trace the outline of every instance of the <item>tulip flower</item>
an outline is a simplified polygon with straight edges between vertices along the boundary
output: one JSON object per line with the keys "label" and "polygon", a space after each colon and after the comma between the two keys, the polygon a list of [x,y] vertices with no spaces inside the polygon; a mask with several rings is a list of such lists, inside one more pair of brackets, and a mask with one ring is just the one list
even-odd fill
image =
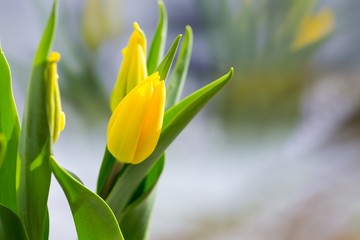
{"label": "tulip flower", "polygon": [[114,88],[111,98],[110,103],[111,110],[114,111],[114,110],[122,99],[140,82],[144,80],[147,76],[146,53],[146,38],[143,32],[135,21],[134,26],[134,31],[131,36],[128,43],[127,47],[124,48],[122,52],[123,56],[123,61],[120,68],[117,81]]}
{"label": "tulip flower", "polygon": [[157,144],[160,134],[164,115],[165,99],[165,86],[164,81],[161,81],[157,72],[156,72],[140,83],[126,95],[113,112],[108,125],[107,134],[107,147],[111,154],[119,161],[125,163],[138,164],[145,160],[154,150]]}
{"label": "tulip flower", "polygon": [[322,39],[326,36],[332,31],[334,22],[334,17],[332,11],[328,10],[323,10],[319,12],[319,13],[307,16],[303,19],[300,25],[292,45],[292,49],[297,50],[317,42]]}
{"label": "tulip flower", "polygon": [[47,88],[47,92],[48,116],[49,120],[50,132],[52,137],[53,143],[56,141],[60,133],[65,127],[65,115],[63,111],[61,105],[60,94],[58,82],[57,63],[60,59],[60,54],[57,52],[51,52],[51,53],[47,61],[46,74],[45,76]]}

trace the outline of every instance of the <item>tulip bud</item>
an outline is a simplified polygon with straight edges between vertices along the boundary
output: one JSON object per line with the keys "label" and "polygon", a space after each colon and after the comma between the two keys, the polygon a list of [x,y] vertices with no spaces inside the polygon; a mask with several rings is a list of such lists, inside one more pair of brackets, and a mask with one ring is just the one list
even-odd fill
{"label": "tulip bud", "polygon": [[57,52],[51,52],[51,53],[47,61],[46,73],[45,76],[47,88],[47,104],[48,104],[47,108],[49,121],[50,131],[52,137],[53,143],[56,141],[60,133],[65,127],[65,115],[62,110],[58,82],[57,63],[60,59],[60,54]]}
{"label": "tulip bud", "polygon": [[123,49],[122,53],[123,57],[123,61],[120,68],[117,81],[114,88],[111,98],[110,105],[112,112],[124,97],[140,82],[144,80],[147,76],[146,53],[146,38],[143,32],[135,21],[134,26],[134,31],[131,36],[128,43],[127,47]]}
{"label": "tulip bud", "polygon": [[119,162],[137,164],[145,160],[154,150],[157,144],[160,134],[163,122],[165,102],[165,96],[166,94],[164,81],[161,81],[157,71],[136,86],[118,105],[115,109],[110,119],[107,131],[107,146],[109,151]]}
{"label": "tulip bud", "polygon": [[334,22],[334,17],[332,11],[328,10],[323,10],[319,12],[319,13],[307,16],[303,19],[300,25],[294,40],[292,46],[291,46],[293,50],[298,50],[302,48],[317,42],[322,39],[326,36],[332,31]]}

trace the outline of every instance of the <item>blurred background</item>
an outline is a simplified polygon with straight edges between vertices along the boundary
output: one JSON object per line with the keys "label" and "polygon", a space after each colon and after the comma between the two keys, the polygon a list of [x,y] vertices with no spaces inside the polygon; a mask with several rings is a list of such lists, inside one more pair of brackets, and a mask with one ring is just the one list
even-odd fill
{"label": "blurred background", "polygon": [[[159,183],[152,223],[151,239],[178,240],[182,239],[311,240],[360,240],[360,66],[359,21],[360,1],[354,0],[188,0],[176,1],[164,0],[167,7],[169,23],[168,46],[187,24],[192,26],[194,34],[194,47],[184,96],[224,74],[233,66],[236,74],[232,81],[183,132],[167,151],[167,164]],[[94,190],[106,139],[106,126],[110,115],[108,101],[122,59],[121,50],[126,44],[132,29],[132,21],[138,21],[150,43],[157,23],[158,9],[156,0],[86,0],[80,1],[60,0],[59,22],[53,49],[61,53],[60,70],[60,87],[67,124],[55,147],[55,154],[62,165],[77,174],[89,188]],[[21,116],[32,59],[53,2],[46,0],[0,0],[0,42],[11,66],[16,101]],[[49,202],[51,225],[50,240],[77,239],[69,207],[59,185],[53,180]]]}

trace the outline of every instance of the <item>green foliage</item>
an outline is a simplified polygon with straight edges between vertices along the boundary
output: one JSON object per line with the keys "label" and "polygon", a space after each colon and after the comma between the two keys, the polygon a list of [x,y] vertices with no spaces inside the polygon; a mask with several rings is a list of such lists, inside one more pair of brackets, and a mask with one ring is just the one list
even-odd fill
{"label": "green foliage", "polygon": [[6,150],[7,145],[7,141],[4,135],[5,134],[0,133],[0,167],[1,167],[4,157]]}
{"label": "green foliage", "polygon": [[184,38],[177,61],[175,66],[171,77],[167,87],[167,92],[166,109],[172,106],[180,100],[183,88],[186,78],[190,61],[192,51],[193,41],[193,35],[192,30],[190,26],[186,26]]}
{"label": "green foliage", "polygon": [[24,225],[22,223],[19,217],[11,210],[5,206],[1,204],[0,205],[0,239],[9,240],[13,239],[16,240],[29,240],[29,239],[25,231]]}
{"label": "green foliage", "polygon": [[70,174],[57,164],[54,158],[51,158],[51,167],[54,174],[61,186],[68,200],[74,220],[79,240],[96,240],[100,239],[115,240],[119,240],[124,239],[121,232],[118,224],[111,210],[104,201],[97,195],[89,190]]}
{"label": "green foliage", "polygon": [[97,183],[97,187],[96,191],[101,197],[106,198],[107,195],[110,190],[109,187],[106,187],[106,189],[104,189],[106,184],[108,180],[108,178],[111,172],[113,167],[116,160],[106,147],[105,152],[103,158],[102,164],[100,169]]}
{"label": "green foliage", "polygon": [[162,80],[166,80],[168,73],[172,64],[178,47],[181,37],[181,35],[178,35],[175,39],[173,43],[162,61],[159,65],[156,70],[157,71],[159,72],[160,78]]}
{"label": "green foliage", "polygon": [[34,59],[27,96],[21,133],[19,149],[20,158],[21,162],[20,167],[20,183],[18,195],[19,212],[30,239],[46,239],[47,225],[47,202],[50,183],[51,173],[49,165],[49,160],[51,152],[51,139],[48,119],[46,98],[45,73],[46,61],[50,51],[54,35],[57,19],[57,2],[55,0],[53,8]]}
{"label": "green foliage", "polygon": [[130,203],[126,208],[122,217],[119,221],[120,226],[122,226],[122,230],[124,235],[127,240],[147,239],[149,231],[149,223],[150,219],[155,196],[155,192],[156,185],[160,177],[164,167],[165,161],[165,157],[166,156],[162,155],[142,182],[136,191],[133,198]]}
{"label": "green foliage", "polygon": [[0,160],[0,203],[11,209],[12,211],[17,212],[16,180],[16,165],[18,153],[18,147],[20,126],[16,107],[12,91],[10,69],[4,54],[0,47],[0,87],[1,91],[0,98]]}
{"label": "green foliage", "polygon": [[148,73],[149,75],[153,73],[158,65],[164,54],[165,47],[166,43],[167,29],[167,15],[165,6],[163,2],[164,1],[158,1],[159,8],[160,12],[159,17],[159,21],[153,39],[150,49],[147,64]]}

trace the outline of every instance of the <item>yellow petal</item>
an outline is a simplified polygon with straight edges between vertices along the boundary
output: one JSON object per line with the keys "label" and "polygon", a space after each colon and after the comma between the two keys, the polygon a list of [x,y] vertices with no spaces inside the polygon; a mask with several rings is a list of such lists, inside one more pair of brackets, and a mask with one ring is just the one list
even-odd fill
{"label": "yellow petal", "polygon": [[144,81],[131,91],[120,103],[114,111],[109,122],[108,133],[108,149],[120,162],[131,163],[135,154],[142,127],[145,117],[147,107],[151,98],[151,82],[147,81]]}
{"label": "yellow petal", "polygon": [[157,144],[161,131],[163,120],[164,115],[165,99],[165,83],[157,78],[152,81],[153,85],[153,95],[150,102],[147,110],[145,122],[144,122],[138,144],[138,147],[132,163],[135,164],[139,163],[146,159],[154,150]]}
{"label": "yellow petal", "polygon": [[144,80],[147,76],[146,55],[146,38],[144,34],[137,23],[135,21],[134,26],[134,31],[131,36],[129,40],[128,45],[123,49],[122,53],[123,57],[123,61],[120,67],[117,80],[111,97],[110,104],[111,110],[113,111],[124,97],[140,82]]}
{"label": "yellow petal", "polygon": [[56,141],[60,133],[65,127],[65,116],[62,110],[61,103],[59,86],[58,85],[58,80],[59,78],[57,70],[57,63],[60,59],[60,54],[57,52],[51,52],[48,58],[48,62],[46,72],[47,97],[47,107],[48,115],[50,130],[53,142]]}
{"label": "yellow petal", "polygon": [[152,153],[155,148],[159,138],[163,121],[165,101],[165,86],[163,81],[159,81],[160,79],[158,73],[155,73],[137,85],[118,105],[114,111],[110,119],[107,132],[108,137],[107,142],[107,146],[109,150],[114,156],[118,160],[122,162],[136,164],[141,162],[147,158]]}

